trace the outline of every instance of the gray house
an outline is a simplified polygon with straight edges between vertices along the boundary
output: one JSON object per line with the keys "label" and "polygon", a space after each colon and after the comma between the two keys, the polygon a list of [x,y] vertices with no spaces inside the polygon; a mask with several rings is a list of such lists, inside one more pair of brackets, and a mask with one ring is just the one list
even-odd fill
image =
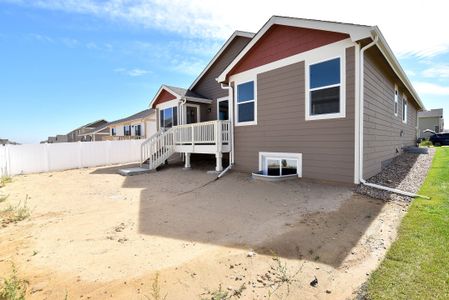
{"label": "gray house", "polygon": [[[157,113],[158,133],[142,144],[142,162],[148,162],[149,168],[154,169],[175,153],[184,153],[186,168],[190,167],[190,156],[198,153],[215,155],[215,170],[220,173],[226,167],[253,174],[257,177],[300,177],[357,184],[376,174],[393,158],[402,152],[405,147],[414,145],[416,141],[417,112],[425,108],[420,99],[383,36],[378,27],[352,24],[274,16],[256,33],[236,31],[226,42],[188,89],[184,89],[163,85],[149,104]],[[229,166],[223,166],[223,156],[229,159]]]}
{"label": "gray house", "polygon": [[440,109],[436,109],[426,110],[418,112],[418,137],[423,138],[429,138],[432,133],[429,132],[429,130],[434,132],[439,133],[444,131],[444,127],[443,110],[441,107]]}

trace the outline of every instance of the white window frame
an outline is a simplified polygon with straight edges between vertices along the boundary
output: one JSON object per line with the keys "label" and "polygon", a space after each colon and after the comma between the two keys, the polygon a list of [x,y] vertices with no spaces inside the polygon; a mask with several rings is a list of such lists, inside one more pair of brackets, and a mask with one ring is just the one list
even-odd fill
{"label": "white window frame", "polygon": [[402,121],[405,125],[407,123],[408,107],[407,97],[404,95],[403,94],[402,101],[402,114],[401,119],[402,117]]}
{"label": "white window frame", "polygon": [[266,169],[266,166],[265,162],[269,159],[276,160],[288,159],[289,160],[296,160],[297,162],[297,175],[298,177],[302,177],[302,153],[292,153],[272,152],[259,152],[259,171],[263,171],[263,173]]}
{"label": "white window frame", "polygon": [[229,112],[230,114],[230,110],[229,107],[230,109],[229,97],[227,96],[225,97],[217,98],[216,105],[216,119],[219,120],[220,120],[219,117],[219,106],[220,102],[224,101],[228,101],[228,120],[229,120],[231,116],[230,116]]}
{"label": "white window frame", "polygon": [[[159,112],[158,113],[160,117],[160,111],[164,111],[164,123],[166,119],[165,116],[165,110],[171,109],[172,111],[172,123],[174,118],[173,111],[173,109],[178,106],[169,106],[171,107],[159,108]],[[164,126],[166,125],[162,126],[161,121],[162,121],[159,117],[160,121],[159,119],[159,124],[160,128],[168,128]],[[177,122],[179,126],[179,117],[177,113],[177,119],[178,120]],[[172,124],[172,128],[173,127],[176,125]],[[177,111],[179,110],[177,107]]]}
{"label": "white window frame", "polygon": [[393,104],[394,114],[397,118],[398,115],[399,105],[399,92],[397,84],[395,84],[394,89],[394,102]]}
{"label": "white window frame", "polygon": [[[305,121],[314,120],[333,119],[346,117],[346,76],[346,70],[345,53],[342,53],[341,55],[319,59],[320,60],[306,60],[305,71]],[[340,108],[338,113],[332,113],[315,115],[311,115],[310,111],[311,103],[310,104],[311,99],[310,95],[312,91],[324,89],[332,87],[340,87]],[[310,89],[310,67],[317,64],[332,60],[337,58],[340,59],[340,83],[331,85],[314,88]],[[344,51],[347,49],[343,49]]]}
{"label": "white window frame", "polygon": [[[252,78],[247,80],[235,82],[234,95],[234,103],[235,111],[234,115],[235,119],[235,126],[242,126],[257,125],[257,82],[256,78]],[[242,102],[239,103],[238,100],[237,96],[238,92],[238,86],[242,84],[248,83],[250,82],[254,82],[254,98],[255,99]],[[239,122],[238,117],[239,108],[239,104],[251,103],[249,102],[254,102],[254,120],[252,121]]]}

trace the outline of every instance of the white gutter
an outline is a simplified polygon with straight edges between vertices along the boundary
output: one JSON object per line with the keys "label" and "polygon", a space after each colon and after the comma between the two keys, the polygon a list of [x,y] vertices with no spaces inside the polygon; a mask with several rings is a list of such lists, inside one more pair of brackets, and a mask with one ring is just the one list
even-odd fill
{"label": "white gutter", "polygon": [[233,89],[231,85],[225,86],[222,82],[220,85],[222,89],[227,90],[228,90],[228,106],[230,109],[228,116],[229,115],[230,124],[231,130],[231,144],[230,159],[229,166],[222,171],[217,177],[217,178],[221,178],[225,173],[231,169],[234,164],[234,111],[233,100],[231,104],[231,98],[233,91]]}
{"label": "white gutter", "polygon": [[363,179],[363,126],[364,88],[364,54],[366,50],[377,44],[379,40],[379,35],[375,34],[373,41],[367,45],[361,48],[360,53],[359,82],[360,86],[359,91],[359,173],[359,181],[364,185],[378,189],[384,190],[395,193],[401,195],[412,197],[420,197],[426,199],[430,199],[430,197],[404,191],[397,189],[384,186],[372,183],[370,183]]}

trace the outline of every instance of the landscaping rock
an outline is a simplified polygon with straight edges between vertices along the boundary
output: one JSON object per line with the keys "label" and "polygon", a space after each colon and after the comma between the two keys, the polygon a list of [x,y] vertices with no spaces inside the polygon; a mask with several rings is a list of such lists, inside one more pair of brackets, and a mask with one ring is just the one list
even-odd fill
{"label": "landscaping rock", "polygon": [[[427,154],[413,153],[406,152],[394,158],[391,163],[378,174],[368,179],[367,182],[373,183],[413,193],[417,193],[425,179],[432,162],[435,151],[435,149],[429,148]],[[370,187],[361,184],[356,187],[356,192],[386,201],[397,201],[410,202],[412,198],[407,196],[404,196],[387,191]]]}

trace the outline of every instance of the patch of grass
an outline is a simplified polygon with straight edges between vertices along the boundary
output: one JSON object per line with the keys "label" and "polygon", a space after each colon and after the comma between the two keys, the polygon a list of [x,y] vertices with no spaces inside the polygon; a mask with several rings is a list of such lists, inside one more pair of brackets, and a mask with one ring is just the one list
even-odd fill
{"label": "patch of grass", "polygon": [[12,177],[8,176],[1,176],[0,179],[0,187],[2,187],[6,185],[7,183],[11,183],[12,181]]}
{"label": "patch of grass", "polygon": [[290,273],[287,263],[288,262],[282,263],[279,257],[275,256],[273,259],[276,263],[271,266],[272,273],[275,277],[272,280],[271,286],[272,290],[269,291],[268,296],[269,299],[278,292],[281,287],[286,286],[287,290],[287,297],[290,293],[290,287],[293,283],[297,281],[296,277],[302,270],[302,265],[295,273]]}
{"label": "patch of grass", "polygon": [[161,294],[161,289],[159,275],[160,277],[159,273],[156,273],[154,280],[153,278],[152,288],[150,296],[148,296],[144,295],[145,298],[151,300],[165,300],[167,297],[167,293],[166,295],[162,297]]}
{"label": "patch of grass", "polygon": [[431,200],[417,198],[413,202],[399,229],[398,239],[394,242],[381,265],[372,275],[368,282],[366,298],[371,299],[449,299],[449,148],[444,147],[436,149],[432,166],[423,185],[418,193],[429,196]]}
{"label": "patch of grass", "polygon": [[222,285],[220,283],[218,289],[213,291],[209,291],[210,297],[204,298],[201,299],[203,300],[226,300],[231,298],[232,297],[229,293],[228,291],[222,289]]}
{"label": "patch of grass", "polygon": [[25,280],[18,278],[17,271],[14,265],[12,265],[12,273],[9,278],[4,279],[1,285],[0,294],[0,300],[24,300],[25,298],[28,282]]}
{"label": "patch of grass", "polygon": [[27,205],[27,199],[26,199],[23,204],[20,202],[16,205],[14,205],[10,204],[1,210],[0,211],[0,220],[3,226],[5,226],[10,223],[16,223],[20,221],[24,220],[30,217],[31,213],[30,209]]}
{"label": "patch of grass", "polygon": [[431,143],[428,139],[424,139],[420,142],[419,146],[422,147],[429,147],[433,146],[432,141]]}

